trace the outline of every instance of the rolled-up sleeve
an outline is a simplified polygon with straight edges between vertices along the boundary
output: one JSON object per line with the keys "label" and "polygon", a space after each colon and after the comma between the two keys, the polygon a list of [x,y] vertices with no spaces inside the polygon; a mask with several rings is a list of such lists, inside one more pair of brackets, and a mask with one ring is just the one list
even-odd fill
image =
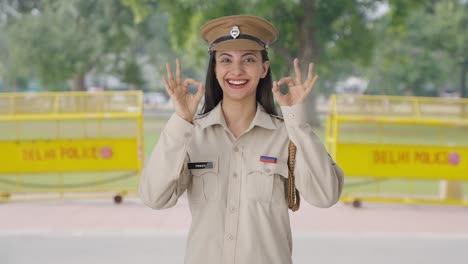
{"label": "rolled-up sleeve", "polygon": [[194,126],[178,116],[174,113],[168,121],[160,136],[159,140],[156,145],[150,156],[146,161],[140,180],[139,187],[139,195],[143,202],[148,206],[155,209],[161,209],[171,207],[175,205],[178,199],[185,191],[189,182],[189,173],[186,165],[188,148],[193,134]]}
{"label": "rolled-up sleeve", "polygon": [[344,176],[343,172],[330,156],[321,141],[313,132],[311,127],[307,122],[307,113],[305,103],[292,106],[281,106],[289,139],[297,146],[295,169],[296,186],[303,198],[309,203],[318,207],[330,207],[338,201],[343,187]]}

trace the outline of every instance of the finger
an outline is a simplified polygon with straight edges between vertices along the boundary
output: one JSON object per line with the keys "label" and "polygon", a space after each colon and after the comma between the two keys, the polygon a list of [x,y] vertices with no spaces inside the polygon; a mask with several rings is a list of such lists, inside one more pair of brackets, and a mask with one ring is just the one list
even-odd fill
{"label": "finger", "polygon": [[173,93],[173,92],[164,76],[162,78],[165,88],[169,95],[172,95]]}
{"label": "finger", "polygon": [[198,90],[196,94],[196,97],[197,101],[200,101],[205,91],[204,86],[202,82],[198,82]]}
{"label": "finger", "polygon": [[[185,89],[185,92],[190,93],[189,90],[189,86],[192,85],[199,87],[200,83],[201,85],[202,83],[195,80],[191,78],[188,78],[184,80],[183,84],[182,84]],[[199,96],[197,95],[198,91],[197,90],[197,94],[196,92],[195,96]]]}
{"label": "finger", "polygon": [[289,75],[288,77],[284,77],[279,80],[278,83],[279,86],[284,84],[287,83],[289,87],[293,87],[295,85],[293,80]]}
{"label": "finger", "polygon": [[306,79],[311,80],[313,79],[313,74],[314,64],[312,63],[309,64],[308,73],[308,78]]}
{"label": "finger", "polygon": [[176,59],[176,80],[177,84],[180,84],[181,82],[181,64],[179,60],[180,59]]}
{"label": "finger", "polygon": [[295,74],[296,78],[296,84],[302,84],[302,77],[301,72],[299,66],[299,62],[297,58],[295,58],[293,63],[294,65]]}
{"label": "finger", "polygon": [[318,80],[318,76],[316,74],[311,81],[308,81],[308,83],[306,87],[306,90],[305,91],[307,95],[309,93],[314,89],[316,81]]}
{"label": "finger", "polygon": [[200,83],[195,80],[191,78],[188,78],[184,80],[183,85],[185,87],[187,87],[192,84],[194,85],[198,85],[198,83]]}
{"label": "finger", "polygon": [[171,67],[172,66],[168,63],[166,63],[166,67],[168,78],[168,80],[167,80],[169,84],[172,80],[173,82],[173,75]]}
{"label": "finger", "polygon": [[318,75],[315,75],[313,79],[312,80],[312,87],[314,87],[316,82],[318,79]]}
{"label": "finger", "polygon": [[276,81],[274,82],[273,83],[272,91],[275,96],[277,99],[278,100],[283,96],[279,90],[279,82]]}

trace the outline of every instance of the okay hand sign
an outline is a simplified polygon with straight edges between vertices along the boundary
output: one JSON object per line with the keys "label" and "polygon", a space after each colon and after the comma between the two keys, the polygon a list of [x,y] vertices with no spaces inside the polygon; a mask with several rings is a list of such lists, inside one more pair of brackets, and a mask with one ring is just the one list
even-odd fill
{"label": "okay hand sign", "polygon": [[[273,87],[272,90],[276,98],[281,106],[290,106],[302,103],[311,92],[312,91],[317,80],[318,76],[313,74],[313,63],[309,64],[307,79],[303,83],[302,80],[301,71],[300,71],[298,59],[296,58],[294,61],[294,67],[296,80],[295,83],[290,76],[281,78],[279,81],[273,83]],[[287,83],[289,87],[289,92],[283,95],[279,90],[279,86]]]}
{"label": "okay hand sign", "polygon": [[[188,122],[192,122],[193,118],[196,113],[199,104],[202,97],[204,93],[204,88],[203,83],[195,81],[194,79],[187,78],[182,83],[181,70],[181,64],[178,58],[176,61],[176,75],[175,79],[174,79],[170,63],[166,63],[167,75],[167,80],[163,75],[163,80],[165,88],[172,100],[175,108],[176,113],[182,118]],[[191,94],[188,89],[190,84],[198,86],[198,90],[196,94]]]}

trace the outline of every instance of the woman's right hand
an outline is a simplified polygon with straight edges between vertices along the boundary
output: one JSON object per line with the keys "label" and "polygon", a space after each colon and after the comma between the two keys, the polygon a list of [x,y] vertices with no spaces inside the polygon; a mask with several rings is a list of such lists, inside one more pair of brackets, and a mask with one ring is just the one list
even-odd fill
{"label": "woman's right hand", "polygon": [[[182,83],[181,70],[181,64],[178,58],[176,61],[176,75],[175,79],[174,79],[170,63],[166,63],[167,75],[167,80],[163,75],[163,80],[166,90],[170,96],[173,102],[175,108],[176,114],[188,122],[192,122],[193,118],[196,113],[200,101],[204,93],[204,88],[203,83],[194,80],[189,78],[185,79]],[[198,90],[196,94],[191,94],[188,89],[189,85],[194,85],[198,86]]]}

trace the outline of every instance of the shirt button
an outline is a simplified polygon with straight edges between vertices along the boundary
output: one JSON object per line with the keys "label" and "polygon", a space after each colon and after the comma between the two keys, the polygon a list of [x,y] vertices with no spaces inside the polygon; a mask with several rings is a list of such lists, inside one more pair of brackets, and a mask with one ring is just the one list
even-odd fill
{"label": "shirt button", "polygon": [[288,115],[289,118],[293,118],[296,116],[292,113],[291,113],[289,114]]}
{"label": "shirt button", "polygon": [[239,152],[239,148],[238,147],[234,147],[233,151],[234,149],[234,152]]}
{"label": "shirt button", "polygon": [[189,138],[191,134],[187,132],[185,134],[184,132],[184,137],[188,138],[188,136]]}
{"label": "shirt button", "polygon": [[236,207],[235,206],[231,206],[230,208],[230,212],[233,213],[237,212],[236,211]]}
{"label": "shirt button", "polygon": [[271,169],[268,168],[266,169],[265,170],[266,173],[271,173]]}
{"label": "shirt button", "polygon": [[231,240],[231,242],[234,238],[234,236],[230,234],[228,236],[228,240]]}
{"label": "shirt button", "polygon": [[233,175],[233,178],[237,178],[238,176],[238,174],[237,173],[233,173],[232,177]]}

